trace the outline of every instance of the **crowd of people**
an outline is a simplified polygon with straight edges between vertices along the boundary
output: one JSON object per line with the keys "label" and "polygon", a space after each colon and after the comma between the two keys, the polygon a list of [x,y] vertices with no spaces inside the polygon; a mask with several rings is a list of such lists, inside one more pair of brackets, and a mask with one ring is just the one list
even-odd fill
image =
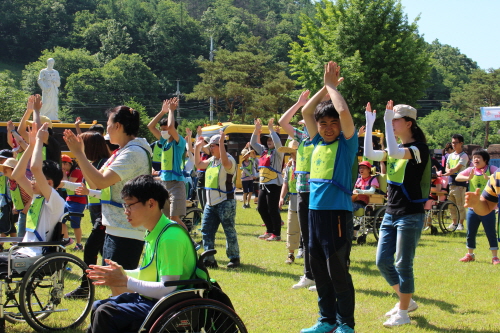
{"label": "crowd of people", "polygon": [[[377,113],[366,104],[366,125],[357,133],[348,105],[337,89],[343,80],[337,63],[329,62],[324,68],[324,86],[311,97],[309,91],[304,91],[295,104],[280,117],[279,126],[290,138],[284,146],[272,118],[268,123],[269,135],[262,135],[262,121],[256,118],[252,137],[240,154],[241,166],[226,149],[224,132],[204,138],[201,127],[197,128],[193,145],[193,133],[188,128],[184,139],[179,133],[174,114],[178,104],[177,98],[165,100],[160,111],[147,126],[157,140],[151,144],[139,136],[139,112],[127,106],[118,106],[106,111],[108,119],[106,128],[97,124],[82,133],[79,118],[75,121],[76,132],[64,130],[64,140],[74,158],[63,154],[52,132],[52,122],[40,114],[42,103],[39,95],[29,96],[26,111],[17,128],[9,120],[7,137],[11,149],[0,150],[0,205],[1,209],[0,230],[3,236],[21,236],[27,241],[43,241],[51,239],[55,224],[65,212],[82,213],[88,208],[93,227],[89,235],[83,235],[80,216],[72,216],[69,228],[73,229],[74,241],[70,236],[67,225],[63,227],[64,241],[76,251],[83,251],[85,263],[90,266],[89,277],[97,284],[111,287],[112,298],[94,303],[89,332],[115,332],[140,326],[155,301],[176,288],[163,288],[163,282],[190,278],[196,261],[196,247],[201,245],[206,250],[214,249],[216,231],[221,224],[226,238],[227,269],[233,269],[241,266],[236,219],[235,179],[239,172],[243,189],[242,208],[248,209],[255,205],[266,231],[257,238],[270,242],[282,240],[281,208],[288,202],[288,216],[286,226],[286,263],[290,264],[300,257],[304,258],[304,271],[294,289],[309,287],[317,292],[320,317],[312,327],[301,329],[301,333],[354,332],[355,291],[349,268],[353,233],[353,211],[366,208],[371,194],[378,193],[380,185],[373,173],[375,164],[386,175],[388,184],[386,210],[380,229],[376,260],[380,272],[400,300],[388,313],[384,326],[391,327],[410,323],[409,313],[419,308],[412,298],[415,291],[413,265],[416,249],[424,226],[425,204],[432,192],[442,192],[449,176],[449,197],[460,209],[449,228],[462,230],[467,219],[467,253],[460,261],[474,261],[478,226],[482,222],[489,242],[493,264],[499,264],[494,210],[498,202],[499,173],[489,163],[490,157],[485,150],[477,149],[472,154],[472,166],[463,148],[463,136],[454,135],[444,151],[441,164],[431,158],[425,135],[417,123],[417,109],[388,100],[384,116],[386,150],[371,135]],[[197,244],[192,240],[182,219],[186,212],[186,200],[194,200],[204,209],[201,226],[202,244]],[[64,297],[83,298],[88,287],[83,284]],[[15,256],[33,256],[41,253],[37,247],[18,250]],[[292,120],[301,108],[303,129],[292,126]],[[364,136],[362,161],[358,162],[358,138]],[[205,267],[219,267],[214,256],[205,258]],[[5,258],[0,255],[0,267],[5,267]],[[99,253],[104,261],[98,263]],[[358,178],[353,177],[353,167]]]}

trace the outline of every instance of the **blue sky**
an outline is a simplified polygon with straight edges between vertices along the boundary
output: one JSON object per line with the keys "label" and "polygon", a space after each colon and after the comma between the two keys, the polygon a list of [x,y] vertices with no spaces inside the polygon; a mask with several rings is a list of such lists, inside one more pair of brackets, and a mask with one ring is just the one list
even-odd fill
{"label": "blue sky", "polygon": [[420,13],[420,20],[418,21],[419,31],[427,42],[431,42],[437,38],[441,44],[447,44],[459,48],[462,53],[478,63],[479,67],[486,69],[492,68],[496,69],[500,68],[500,27],[499,23],[500,5],[500,0],[400,0],[411,23]]}

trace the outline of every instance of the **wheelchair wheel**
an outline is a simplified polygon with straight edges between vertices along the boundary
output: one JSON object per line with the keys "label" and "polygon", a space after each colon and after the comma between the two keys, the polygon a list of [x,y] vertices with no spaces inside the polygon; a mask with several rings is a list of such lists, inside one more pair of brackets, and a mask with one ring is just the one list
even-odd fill
{"label": "wheelchair wheel", "polygon": [[381,226],[383,219],[383,218],[385,214],[386,208],[385,206],[380,208],[376,211],[372,221],[372,228],[375,239],[378,241],[379,237],[380,226]]}
{"label": "wheelchair wheel", "polygon": [[457,224],[460,219],[460,214],[458,206],[454,202],[450,201],[446,201],[440,205],[439,210],[439,226],[443,233],[454,232],[456,228],[449,226],[453,224],[452,216],[456,216],[457,220]]}
{"label": "wheelchair wheel", "polygon": [[149,332],[153,333],[188,332],[236,332],[247,333],[246,327],[238,316],[232,309],[221,303],[210,299],[202,298],[204,299],[190,299],[173,306],[164,312],[156,321]]}
{"label": "wheelchair wheel", "polygon": [[[24,276],[20,289],[20,310],[28,324],[37,331],[59,331],[75,327],[81,324],[90,312],[94,297],[94,286],[85,273],[87,266],[82,260],[73,255],[65,253],[52,253],[37,260],[29,269]],[[79,287],[84,287],[85,293],[75,297],[65,297],[66,294]]]}
{"label": "wheelchair wheel", "polygon": [[191,207],[186,209],[186,214],[182,219],[183,223],[185,224],[188,229],[189,232],[192,233],[196,230],[196,227],[200,225],[202,217],[203,211],[202,209],[194,207]]}

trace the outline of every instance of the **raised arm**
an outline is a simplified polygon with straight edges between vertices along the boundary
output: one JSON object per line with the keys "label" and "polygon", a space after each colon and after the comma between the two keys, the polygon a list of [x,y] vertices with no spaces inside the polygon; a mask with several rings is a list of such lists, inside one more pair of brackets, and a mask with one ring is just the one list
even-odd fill
{"label": "raised arm", "polygon": [[376,119],[376,110],[372,111],[370,102],[367,103],[365,114],[366,116],[366,130],[364,138],[364,155],[369,159],[376,161],[386,161],[386,152],[382,150],[373,150],[373,140],[372,135],[373,129],[373,125]]}
{"label": "raised arm", "polygon": [[393,158],[400,159],[413,159],[412,154],[408,148],[400,148],[397,143],[393,128],[392,121],[394,119],[393,100],[389,100],[386,106],[386,110],[384,115],[384,119],[386,131],[386,141],[388,150],[387,154]]}
{"label": "raised arm", "polygon": [[260,118],[254,119],[254,123],[255,127],[251,137],[250,143],[252,147],[258,155],[261,155],[264,150],[263,146],[257,141],[260,137],[261,127],[262,129],[262,124]]}
{"label": "raised arm", "polygon": [[[27,124],[27,120],[29,120],[34,109],[34,95],[30,95],[28,99],[26,111],[20,121],[18,128],[18,132],[27,143],[29,140],[29,136],[27,130],[26,132]],[[34,141],[33,144],[34,146]]]}
{"label": "raised arm", "polygon": [[232,168],[232,164],[227,155],[224,144],[225,136],[224,132],[221,129],[220,134],[219,147],[221,162],[226,171],[231,169]]}
{"label": "raised arm", "polygon": [[[38,127],[41,131],[41,126],[44,124],[41,124],[40,111],[42,107],[42,97],[38,94],[37,93],[34,97],[34,106],[33,119],[33,123],[36,123]],[[47,139],[48,141],[48,136]]]}
{"label": "raised arm", "polygon": [[155,137],[158,141],[161,137],[161,131],[156,128],[156,126],[166,113],[167,113],[168,109],[166,105],[166,104],[168,100],[165,100],[162,105],[162,108],[160,112],[151,120],[147,126],[149,130]]}
{"label": "raised arm", "polygon": [[[43,197],[49,202],[52,192],[52,186],[48,182],[43,172],[43,155],[42,151],[43,147],[43,143],[47,140],[49,135],[48,130],[48,124],[44,123],[37,133],[36,138],[35,146],[33,151],[33,155],[31,161],[31,171],[36,180],[39,189]],[[33,123],[35,127],[36,123]]]}
{"label": "raised arm", "polygon": [[75,157],[79,162],[79,166],[85,178],[93,188],[93,185],[98,185],[100,189],[106,188],[120,181],[121,179],[119,175],[113,171],[108,169],[103,174],[93,166],[88,160],[85,155],[84,150],[84,146],[83,142],[80,137],[78,137],[70,130],[65,130],[63,138],[66,143],[68,147]]}
{"label": "raised arm", "polygon": [[198,169],[205,169],[207,168],[209,164],[208,160],[204,161],[201,161],[200,155],[202,146],[204,145],[204,139],[202,136],[198,136],[198,137],[195,143],[195,154],[194,152],[195,167]]}
{"label": "raised arm", "polygon": [[26,171],[28,167],[29,162],[32,156],[35,143],[37,130],[35,129],[30,130],[29,137],[29,141],[31,137],[31,144],[27,146],[27,147],[24,153],[14,169],[11,177],[17,182],[19,186],[25,190],[27,194],[31,197],[33,196],[33,192],[30,180],[26,176]]}
{"label": "raised arm", "polygon": [[301,94],[297,102],[293,105],[283,114],[279,120],[279,124],[288,135],[293,138],[294,136],[294,128],[290,123],[293,117],[299,109],[305,105],[307,103],[310,92],[309,90],[304,90]]}
{"label": "raised arm", "polygon": [[343,81],[343,77],[340,77],[340,66],[337,65],[337,63],[331,61],[325,65],[324,82],[333,104],[339,115],[341,127],[343,134],[346,139],[350,139],[354,134],[355,128],[354,123],[346,102],[343,97],[337,89],[337,86]]}
{"label": "raised arm", "polygon": [[[272,139],[276,150],[282,146],[281,140],[278,133],[274,130],[274,118],[271,118],[268,123],[268,128]],[[281,152],[280,154],[282,154]]]}
{"label": "raised arm", "polygon": [[178,98],[174,98],[170,99],[168,105],[167,103],[168,109],[168,129],[170,134],[174,141],[179,142],[180,137],[175,126],[175,111],[178,105]]}
{"label": "raised arm", "polygon": [[80,126],[80,125],[82,122],[80,117],[77,117],[75,121],[75,128],[77,135],[83,134],[82,133]]}
{"label": "raised arm", "polygon": [[314,117],[314,113],[317,105],[322,102],[325,97],[328,93],[327,89],[328,88],[324,87],[318,91],[311,99],[309,99],[302,109],[302,115],[305,122],[308,133],[310,138],[314,138],[318,132],[315,118]]}

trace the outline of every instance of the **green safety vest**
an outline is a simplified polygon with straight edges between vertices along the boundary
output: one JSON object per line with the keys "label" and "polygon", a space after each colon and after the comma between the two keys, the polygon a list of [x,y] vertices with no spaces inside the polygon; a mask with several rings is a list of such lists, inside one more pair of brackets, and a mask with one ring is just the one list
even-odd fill
{"label": "green safety vest", "polygon": [[[175,144],[171,144],[167,143],[163,146],[167,148],[166,149],[162,149],[161,162],[161,172],[170,172],[177,176],[183,176],[182,171],[180,170],[172,170],[174,169],[173,164],[173,158],[174,154]],[[184,157],[183,160],[180,165],[184,165]],[[176,141],[172,141],[172,143],[174,142]]]}
{"label": "green safety vest", "polygon": [[37,238],[39,241],[43,241],[43,239],[38,233],[36,230],[38,226],[45,198],[41,196],[37,196],[33,201],[28,212],[26,220],[26,230],[34,233]]}
{"label": "green safety vest", "polygon": [[162,159],[162,154],[163,150],[161,146],[160,145],[159,141],[157,141],[154,143],[153,152],[153,163],[161,163]]}
{"label": "green safety vest", "polygon": [[400,186],[404,194],[410,202],[415,203],[423,203],[428,200],[428,196],[430,192],[431,180],[431,169],[430,160],[429,158],[421,179],[420,184],[422,198],[414,199],[410,198],[409,194],[403,184],[405,175],[406,167],[409,161],[408,159],[396,159],[391,157],[387,154],[387,182],[391,184],[396,186]]}
{"label": "green safety vest", "polygon": [[314,149],[314,145],[310,142],[306,143],[306,140],[303,140],[299,145],[297,152],[296,170],[295,171],[296,174],[302,173],[305,174],[309,174],[311,169],[311,157]]}
{"label": "green safety vest", "polygon": [[7,196],[7,177],[5,175],[1,175],[3,176],[0,176],[0,195],[5,196]]}
{"label": "green safety vest", "polygon": [[293,195],[296,194],[297,194],[296,185],[296,178],[294,177],[293,166],[294,165],[290,165],[288,171],[288,192]]}
{"label": "green safety vest", "polygon": [[206,170],[205,177],[205,189],[210,190],[214,190],[218,191],[222,193],[232,193],[235,191],[234,187],[229,191],[222,191],[219,186],[219,179],[220,171],[222,164],[222,162],[217,165],[218,166],[213,166],[213,161],[211,161],[208,166]]}
{"label": "green safety vest", "polygon": [[16,185],[16,188],[13,190],[11,190],[12,202],[13,200],[14,207],[18,212],[23,210],[24,209],[24,205],[22,199],[21,193],[20,190],[19,185]]}
{"label": "green safety vest", "polygon": [[253,176],[252,169],[253,165],[252,161],[248,160],[248,164],[247,166],[243,166],[243,162],[242,161],[242,165],[240,169],[242,170],[246,170],[248,174],[248,175],[243,177],[243,178],[246,177],[251,177]]}
{"label": "green safety vest", "polygon": [[311,162],[312,160],[309,182],[330,183],[338,187],[345,193],[351,195],[352,191],[348,189],[340,183],[334,179],[334,170],[337,157],[339,143],[338,139],[332,143],[326,144],[320,142],[315,148],[311,156]]}
{"label": "green safety vest", "polygon": [[[486,186],[489,179],[484,179],[483,175],[479,176],[474,174],[474,175],[469,181],[469,190],[470,192],[474,192],[478,188],[482,191],[485,187]],[[486,175],[489,176],[491,175],[490,170],[490,166],[488,166],[486,171]],[[476,171],[475,170],[473,166],[471,172],[472,172]]]}
{"label": "green safety vest", "polygon": [[[94,206],[101,205],[101,199],[93,197],[94,196],[89,195],[87,196],[88,202],[87,206]],[[88,183],[85,183],[86,187],[90,190]],[[101,193],[101,197],[102,199],[102,195]]]}
{"label": "green safety vest", "polygon": [[[455,168],[458,164],[460,159],[465,152],[461,152],[459,155],[452,159],[449,157],[453,156],[450,154],[448,158],[448,162],[447,162],[450,169]],[[458,174],[458,172],[454,174]]]}
{"label": "green safety vest", "polygon": [[24,152],[24,151],[20,152],[16,155],[16,159],[18,162],[21,158]]}

